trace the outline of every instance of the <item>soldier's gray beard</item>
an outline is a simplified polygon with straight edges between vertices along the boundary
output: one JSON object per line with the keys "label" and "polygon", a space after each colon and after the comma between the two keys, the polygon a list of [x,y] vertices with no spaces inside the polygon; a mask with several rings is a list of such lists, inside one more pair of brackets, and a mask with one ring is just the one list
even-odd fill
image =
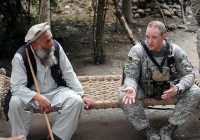
{"label": "soldier's gray beard", "polygon": [[50,49],[51,50],[47,49],[44,49],[39,46],[38,47],[40,48],[39,51],[36,52],[36,53],[41,60],[42,60],[44,65],[47,66],[52,66],[58,63],[57,60],[57,59],[54,54],[54,48]]}

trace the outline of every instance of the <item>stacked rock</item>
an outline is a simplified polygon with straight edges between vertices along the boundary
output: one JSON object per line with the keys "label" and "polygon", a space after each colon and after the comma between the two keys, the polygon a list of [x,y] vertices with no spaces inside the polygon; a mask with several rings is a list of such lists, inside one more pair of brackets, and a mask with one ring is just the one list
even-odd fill
{"label": "stacked rock", "polygon": [[133,7],[132,5],[133,18],[139,18],[147,16],[161,17],[162,17],[162,15],[160,9],[161,9],[164,16],[175,18],[179,17],[180,19],[181,15],[181,7],[178,0],[133,0],[132,3]]}

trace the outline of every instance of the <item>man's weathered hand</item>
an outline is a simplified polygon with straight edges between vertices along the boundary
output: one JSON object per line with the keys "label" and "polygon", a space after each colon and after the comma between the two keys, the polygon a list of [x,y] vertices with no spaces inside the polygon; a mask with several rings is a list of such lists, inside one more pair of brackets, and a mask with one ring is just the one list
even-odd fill
{"label": "man's weathered hand", "polygon": [[26,140],[26,137],[23,135],[18,135],[20,136],[15,136],[7,138],[4,138],[0,137],[0,140]]}
{"label": "man's weathered hand", "polygon": [[135,89],[132,87],[128,87],[120,91],[125,92],[126,92],[123,98],[123,103],[124,101],[126,105],[127,104],[129,103],[130,104],[135,103],[136,93]]}
{"label": "man's weathered hand", "polygon": [[82,97],[84,104],[84,106],[86,109],[90,109],[94,104],[93,100],[90,99],[84,96]]}
{"label": "man's weathered hand", "polygon": [[34,98],[38,103],[41,110],[41,113],[45,113],[44,112],[48,114],[49,112],[50,114],[51,108],[51,103],[48,98],[47,98],[44,96],[40,94],[38,94],[34,96]]}
{"label": "man's weathered hand", "polygon": [[178,89],[171,81],[170,85],[170,89],[167,90],[162,93],[164,94],[160,97],[163,99],[168,99],[176,95],[178,91]]}

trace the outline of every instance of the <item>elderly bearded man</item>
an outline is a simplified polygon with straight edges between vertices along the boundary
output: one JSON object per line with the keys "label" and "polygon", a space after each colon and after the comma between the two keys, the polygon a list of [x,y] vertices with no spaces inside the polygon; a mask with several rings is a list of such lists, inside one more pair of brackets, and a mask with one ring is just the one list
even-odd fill
{"label": "elderly bearded man", "polygon": [[[124,113],[136,130],[143,131],[146,135],[148,140],[172,140],[172,135],[175,130],[179,126],[183,124],[188,120],[192,113],[197,107],[199,103],[200,97],[200,88],[194,84],[195,75],[192,66],[185,53],[180,47],[176,45],[166,38],[166,30],[165,26],[162,22],[158,21],[153,21],[148,24],[146,31],[146,39],[132,47],[128,55],[128,57],[125,63],[125,78],[124,85],[121,87],[123,88],[119,94],[121,105]],[[175,107],[174,113],[169,117],[167,125],[161,128],[159,134],[149,123],[149,121],[144,111],[144,108],[142,102],[143,98],[157,98],[161,100],[172,98],[177,98],[178,101]]]}
{"label": "elderly bearded man", "polygon": [[[57,41],[52,39],[52,34],[50,30],[50,26],[46,23],[43,23],[32,26],[25,37],[25,41],[27,44],[19,48],[12,61],[12,67],[11,80],[10,80],[12,96],[9,106],[10,106],[8,114],[12,128],[12,136],[23,135],[27,137],[33,113],[33,108],[40,108],[42,113],[49,113],[52,107],[58,107],[59,109],[53,125],[52,129],[55,139],[69,140],[72,136],[76,129],[81,115],[83,111],[84,107],[88,109],[93,103],[92,101],[84,96],[84,92],[82,87],[63,49]],[[27,57],[25,53],[25,48],[28,48],[33,67],[35,71],[36,77],[39,87],[41,94],[36,92],[36,88],[33,83],[33,79],[31,75],[29,67],[26,67],[27,63]],[[55,56],[56,50],[58,56]],[[62,77],[59,76],[62,74]]]}

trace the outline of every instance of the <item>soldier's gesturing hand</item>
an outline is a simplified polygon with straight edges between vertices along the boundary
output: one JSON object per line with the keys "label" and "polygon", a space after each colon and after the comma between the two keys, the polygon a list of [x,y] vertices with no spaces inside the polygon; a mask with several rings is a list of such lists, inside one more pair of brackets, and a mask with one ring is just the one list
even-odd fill
{"label": "soldier's gesturing hand", "polygon": [[127,104],[129,103],[130,104],[135,103],[136,93],[135,89],[132,87],[128,87],[120,91],[125,92],[126,92],[123,98],[123,103],[124,101],[126,105]]}
{"label": "soldier's gesturing hand", "polygon": [[167,90],[162,93],[164,94],[160,97],[163,99],[167,99],[172,97],[176,95],[178,91],[178,89],[171,81],[170,85],[170,89]]}

